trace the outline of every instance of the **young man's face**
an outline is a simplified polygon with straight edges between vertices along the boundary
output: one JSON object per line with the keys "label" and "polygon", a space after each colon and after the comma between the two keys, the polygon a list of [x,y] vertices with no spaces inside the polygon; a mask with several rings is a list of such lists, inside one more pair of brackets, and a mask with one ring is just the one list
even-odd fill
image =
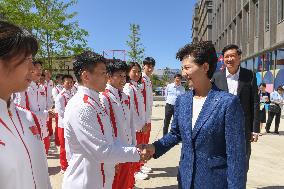
{"label": "young man's face", "polygon": [[133,66],[130,71],[129,74],[129,78],[134,81],[137,82],[138,82],[141,76],[141,71],[138,66]]}
{"label": "young man's face", "polygon": [[32,72],[32,80],[35,82],[39,82],[40,78],[42,74],[42,66],[39,64],[35,64]]}
{"label": "young man's face", "polygon": [[143,68],[144,68],[144,72],[147,76],[151,76],[154,70],[154,66],[151,64],[145,64]]}
{"label": "young man's face", "polygon": [[24,57],[24,55],[20,55],[8,60],[0,60],[0,85],[6,90],[12,93],[21,92],[26,90],[32,80],[31,79],[31,73],[33,68],[32,59],[32,55],[27,55],[29,56]]}
{"label": "young man's face", "polygon": [[44,72],[45,76],[45,80],[47,81],[51,80],[51,74],[49,70],[45,70]]}
{"label": "young man's face", "polygon": [[60,77],[56,79],[57,84],[62,84],[63,83],[62,78],[63,77]]}
{"label": "young man's face", "polygon": [[263,91],[267,90],[265,89],[267,88],[262,85],[260,85],[259,90]]}
{"label": "young man's face", "polygon": [[176,77],[175,76],[174,81],[176,85],[180,85],[181,83],[181,77]]}
{"label": "young man's face", "polygon": [[118,71],[116,72],[111,75],[109,75],[108,83],[115,88],[121,91],[122,91],[124,86],[126,83],[126,72],[124,71]]}
{"label": "young man's face", "polygon": [[224,63],[227,68],[229,72],[229,73],[234,74],[238,71],[240,63],[241,57],[238,53],[236,49],[229,49],[231,50],[227,50],[224,54]]}
{"label": "young man's face", "polygon": [[106,72],[106,65],[103,63],[98,63],[95,67],[93,71],[94,72],[86,72],[87,74],[87,80],[89,81],[86,81],[87,85],[98,92],[101,92],[105,90],[107,81],[108,79]]}
{"label": "young man's face", "polygon": [[42,85],[46,84],[45,83],[45,76],[42,75],[40,78],[39,83]]}
{"label": "young man's face", "polygon": [[71,90],[73,86],[73,79],[69,78],[65,78],[63,82],[63,87],[67,90]]}

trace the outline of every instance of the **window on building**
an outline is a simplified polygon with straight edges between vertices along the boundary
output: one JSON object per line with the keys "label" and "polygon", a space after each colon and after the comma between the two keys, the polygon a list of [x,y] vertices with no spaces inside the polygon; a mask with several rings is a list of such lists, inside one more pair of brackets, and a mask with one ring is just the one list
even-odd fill
{"label": "window on building", "polygon": [[265,3],[265,29],[266,31],[269,30],[270,24],[270,17],[269,19],[270,15],[269,17],[270,13],[270,4],[269,0],[266,0]]}
{"label": "window on building", "polygon": [[246,18],[247,28],[246,26],[247,32],[246,30],[247,34],[247,39],[249,39],[250,35],[250,14],[249,10],[245,10],[248,12],[246,12],[247,16],[246,14],[247,20]]}
{"label": "window on building", "polygon": [[255,3],[255,14],[254,29],[254,33],[256,37],[258,37],[259,31],[259,5],[257,0]]}
{"label": "window on building", "polygon": [[282,22],[280,21],[284,20],[284,0],[278,0],[278,7],[277,5],[278,9],[277,12],[278,10],[278,22]]}
{"label": "window on building", "polygon": [[277,63],[276,61],[276,68],[277,72],[275,76],[274,84],[274,88],[277,88],[279,86],[284,86],[284,48],[281,48],[276,51],[277,54],[276,55],[277,58],[276,59]]}

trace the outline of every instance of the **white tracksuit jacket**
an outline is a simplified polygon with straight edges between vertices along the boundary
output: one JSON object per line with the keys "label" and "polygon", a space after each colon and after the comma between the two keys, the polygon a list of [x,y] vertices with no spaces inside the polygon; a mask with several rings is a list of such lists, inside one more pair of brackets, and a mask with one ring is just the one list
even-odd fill
{"label": "white tracksuit jacket", "polygon": [[144,127],[145,123],[145,108],[143,96],[141,92],[141,86],[139,86],[137,82],[133,81],[129,82],[131,83],[126,83],[123,90],[130,98],[130,104],[131,104],[133,108],[131,114],[131,123],[135,128],[135,132],[140,131]]}
{"label": "white tracksuit jacket", "polygon": [[152,84],[150,79],[146,74],[142,73],[142,94],[144,98],[144,104],[146,113],[145,116],[145,123],[151,123],[152,109],[153,103],[153,99]]}
{"label": "white tracksuit jacket", "polygon": [[26,109],[16,106],[12,101],[8,110],[7,104],[4,100],[0,99],[0,165],[1,169],[0,174],[0,189],[50,189],[51,186],[48,173],[48,169],[44,146],[41,140],[40,131],[39,132],[40,126],[35,115]]}
{"label": "white tracksuit jacket", "polygon": [[46,123],[48,119],[48,106],[45,87],[41,85],[37,85],[35,82],[31,82],[30,86],[28,88],[25,92],[17,93],[16,92],[14,102],[19,105],[33,112],[37,117],[41,126],[41,135],[43,139],[47,137],[48,137],[48,132]]}
{"label": "white tracksuit jacket", "polygon": [[47,81],[49,82],[45,81],[45,85],[44,86],[46,90],[47,94],[47,109],[51,109],[53,107],[54,103],[53,97],[52,94],[52,89],[54,88],[54,84],[52,80]]}
{"label": "white tracksuit jacket", "polygon": [[130,162],[137,162],[140,158],[139,153],[135,147],[130,145],[126,146],[121,144],[115,140],[114,131],[113,127],[111,126],[110,119],[105,110],[100,103],[99,94],[93,90],[79,85],[78,91],[69,101],[66,107],[64,117],[64,124],[66,145],[67,157],[69,165],[64,175],[62,189],[111,189],[115,172],[115,166],[117,163]]}
{"label": "white tracksuit jacket", "polygon": [[52,95],[54,102],[55,100],[55,99],[59,93],[63,90],[63,86],[60,84],[58,84],[55,86],[54,87],[52,90]]}
{"label": "white tracksuit jacket", "polygon": [[131,116],[132,106],[134,106],[130,104],[130,99],[122,90],[121,93],[121,98],[120,98],[118,89],[115,88],[108,84],[107,83],[106,91],[100,94],[100,97],[102,104],[105,109],[111,120],[111,124],[117,129],[117,139],[120,143],[125,144],[131,145],[132,144],[136,144],[136,138],[135,129],[131,123],[130,114]]}
{"label": "white tracksuit jacket", "polygon": [[58,127],[60,128],[64,128],[63,120],[64,116],[65,108],[69,100],[71,99],[72,95],[71,91],[64,88],[55,99],[55,112],[58,113]]}

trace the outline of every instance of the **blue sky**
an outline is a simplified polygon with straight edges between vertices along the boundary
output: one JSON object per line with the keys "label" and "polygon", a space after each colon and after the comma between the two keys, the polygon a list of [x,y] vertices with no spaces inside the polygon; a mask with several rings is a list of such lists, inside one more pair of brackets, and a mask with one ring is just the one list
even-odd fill
{"label": "blue sky", "polygon": [[[128,50],[126,42],[130,33],[129,26],[130,23],[135,23],[140,25],[141,33],[141,41],[145,48],[145,55],[154,57],[157,63],[156,68],[163,68],[167,67],[172,68],[180,68],[180,63],[175,59],[175,55],[178,49],[187,43],[191,42],[191,28],[193,7],[195,0],[118,0],[78,0],[78,4],[69,10],[79,12],[75,19],[79,21],[79,26],[89,31],[88,45],[96,51],[96,52],[101,53],[105,50],[119,49],[124,50]],[[123,57],[118,53],[117,58]]]}

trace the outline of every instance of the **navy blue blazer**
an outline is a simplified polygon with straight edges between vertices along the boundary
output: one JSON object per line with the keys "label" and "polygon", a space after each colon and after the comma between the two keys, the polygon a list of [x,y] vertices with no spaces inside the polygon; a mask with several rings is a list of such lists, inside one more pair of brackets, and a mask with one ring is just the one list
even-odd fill
{"label": "navy blue blazer", "polygon": [[153,143],[156,150],[154,156],[155,159],[159,157],[168,151],[174,146],[180,142],[182,143],[181,157],[180,158],[178,179],[179,183],[179,188],[186,189],[194,188],[195,189],[244,189],[246,186],[246,160],[244,115],[238,97],[222,91],[214,85],[208,95],[193,129],[192,128],[192,112],[193,92],[190,91],[179,97],[176,102],[174,116],[171,127],[171,131],[161,139]]}

